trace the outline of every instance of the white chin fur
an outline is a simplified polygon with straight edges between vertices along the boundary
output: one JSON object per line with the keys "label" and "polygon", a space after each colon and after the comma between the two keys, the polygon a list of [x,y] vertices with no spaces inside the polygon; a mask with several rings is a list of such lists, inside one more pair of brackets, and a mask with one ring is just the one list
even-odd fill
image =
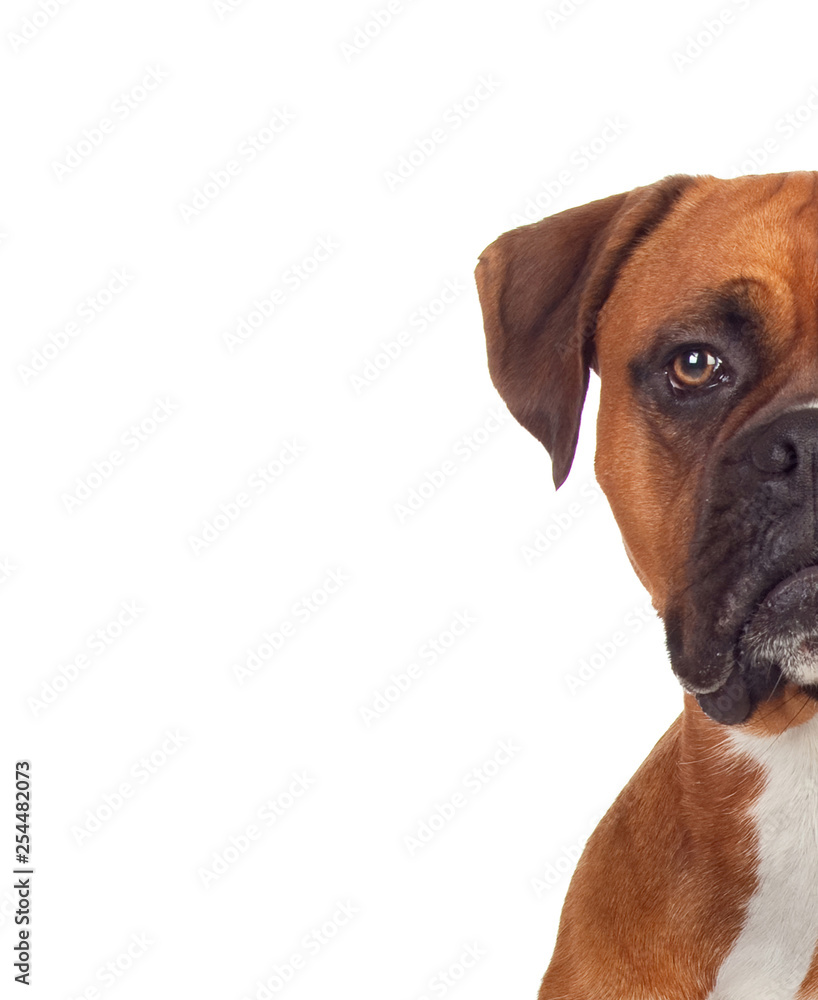
{"label": "white chin fur", "polygon": [[752,658],[758,662],[771,662],[778,665],[785,679],[799,685],[809,685],[818,684],[818,633],[811,632],[807,635],[798,633],[767,638],[764,642],[751,642]]}
{"label": "white chin fur", "polygon": [[818,683],[818,657],[813,653],[795,654],[780,661],[782,673],[791,682],[802,685],[812,685]]}

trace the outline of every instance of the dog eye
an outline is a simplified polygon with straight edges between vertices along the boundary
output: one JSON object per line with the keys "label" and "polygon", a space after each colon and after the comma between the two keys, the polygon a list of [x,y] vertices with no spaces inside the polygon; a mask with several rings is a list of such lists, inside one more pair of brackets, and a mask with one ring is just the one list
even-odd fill
{"label": "dog eye", "polygon": [[708,349],[700,347],[690,347],[682,350],[672,359],[667,370],[669,379],[673,387],[678,390],[704,389],[712,386],[724,380],[723,365],[721,359],[711,353]]}

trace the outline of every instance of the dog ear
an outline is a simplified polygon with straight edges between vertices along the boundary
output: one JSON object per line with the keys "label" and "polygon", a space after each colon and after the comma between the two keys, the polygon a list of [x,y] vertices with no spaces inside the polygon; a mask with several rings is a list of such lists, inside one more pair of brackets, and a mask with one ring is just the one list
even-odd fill
{"label": "dog ear", "polygon": [[637,245],[653,230],[695,178],[677,174],[654,184],[577,207],[503,234],[480,255],[475,274],[486,334],[489,369],[494,384],[517,420],[545,445],[552,458],[552,473],[556,488],[565,481],[573,460],[593,356],[593,335],[598,314],[613,287],[620,268]]}

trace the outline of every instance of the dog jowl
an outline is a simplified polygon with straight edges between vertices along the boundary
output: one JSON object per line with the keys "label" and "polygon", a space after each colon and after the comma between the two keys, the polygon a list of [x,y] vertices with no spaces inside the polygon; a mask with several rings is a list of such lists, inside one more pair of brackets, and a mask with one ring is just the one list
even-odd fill
{"label": "dog jowl", "polygon": [[[545,1000],[612,997],[720,1000],[818,997],[818,507],[818,173],[798,172],[723,180],[680,175],[573,209],[504,234],[482,253],[476,272],[492,379],[515,418],[547,447],[558,488],[570,473],[591,370],[601,378],[595,471],[618,523],[627,554],[665,625],[671,667],[684,688],[684,712],[632,780],[590,841],[569,889],[556,949],[540,995]],[[804,891],[792,886],[785,918],[770,917],[767,931],[754,924],[766,906],[774,911],[795,869]],[[762,814],[803,802],[792,823],[770,822]],[[604,890],[625,858],[629,867],[627,883]],[[669,898],[654,882],[662,871]],[[785,826],[796,841],[782,847]],[[653,800],[654,785],[664,785],[663,797]]]}

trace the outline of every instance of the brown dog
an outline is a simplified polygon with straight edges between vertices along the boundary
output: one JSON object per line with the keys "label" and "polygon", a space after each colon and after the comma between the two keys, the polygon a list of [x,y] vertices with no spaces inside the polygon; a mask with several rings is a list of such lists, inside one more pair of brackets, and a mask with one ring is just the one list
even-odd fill
{"label": "brown dog", "polygon": [[542,984],[539,1000],[801,1000],[818,996],[818,285],[818,173],[795,173],[732,179],[679,176],[570,210],[503,235],[482,254],[476,273],[493,381],[516,418],[550,451],[557,487],[571,468],[590,369],[601,377],[595,470],[622,532],[627,554],[665,624],[671,663],[685,690],[683,713],[653,750],[591,837],[570,885],[553,957]]}

